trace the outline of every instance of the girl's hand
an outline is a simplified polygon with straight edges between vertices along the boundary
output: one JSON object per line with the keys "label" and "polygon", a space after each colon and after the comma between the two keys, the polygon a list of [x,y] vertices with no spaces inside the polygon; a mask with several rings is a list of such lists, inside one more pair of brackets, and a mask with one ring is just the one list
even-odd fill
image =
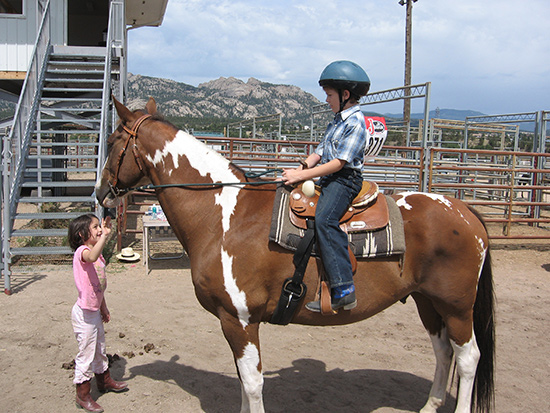
{"label": "girl's hand", "polygon": [[111,233],[112,229],[112,225],[111,218],[112,217],[102,218],[102,232],[107,236]]}
{"label": "girl's hand", "polygon": [[100,310],[102,320],[104,323],[108,323],[110,320],[110,313],[107,308],[103,308],[103,306]]}

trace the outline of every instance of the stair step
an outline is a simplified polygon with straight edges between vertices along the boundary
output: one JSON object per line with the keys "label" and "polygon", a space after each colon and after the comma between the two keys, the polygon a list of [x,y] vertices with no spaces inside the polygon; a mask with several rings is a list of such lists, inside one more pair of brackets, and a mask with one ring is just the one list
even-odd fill
{"label": "stair step", "polygon": [[10,248],[10,253],[11,251],[12,256],[21,255],[60,255],[73,254],[73,250],[69,247],[21,247],[17,248]]}
{"label": "stair step", "polygon": [[[28,181],[21,184],[22,187],[45,187],[52,188],[50,187],[71,188],[77,187],[80,188],[84,188],[88,187],[93,188],[95,185],[96,181],[91,181],[78,180],[74,181],[54,181],[44,182]],[[47,171],[46,169],[42,172]]]}
{"label": "stair step", "polygon": [[61,196],[57,197],[49,196],[47,197],[21,197],[19,200],[20,203],[51,203],[49,202],[56,203],[95,203],[95,196]]}
{"label": "stair step", "polygon": [[56,227],[51,229],[19,229],[11,231],[11,236],[14,237],[52,237],[67,236],[67,228],[57,229]]}
{"label": "stair step", "polygon": [[99,75],[99,74],[103,75],[104,71],[100,66],[96,69],[83,69],[65,68],[67,69],[61,68],[54,68],[48,67],[46,70],[46,74],[50,74],[71,75]]}
{"label": "stair step", "polygon": [[77,88],[51,87],[45,87],[41,90],[44,92],[84,92],[82,91],[91,92],[98,92],[100,93],[104,90],[101,88],[87,88],[83,87],[81,88]]}
{"label": "stair step", "polygon": [[98,159],[99,157],[100,156],[94,154],[84,155],[69,155],[61,154],[63,155],[47,154],[42,154],[40,155],[30,155],[26,158],[29,159],[68,159],[66,160],[73,159]]}
{"label": "stair step", "polygon": [[33,131],[33,133],[38,134],[48,135],[51,134],[75,134],[88,135],[93,134],[97,135],[100,133],[99,130],[90,130],[68,129],[47,129],[39,130],[37,129]]}
{"label": "stair step", "polygon": [[107,51],[105,46],[73,46],[53,45],[51,56],[63,56],[69,58],[82,57],[92,58],[105,57]]}
{"label": "stair step", "polygon": [[30,219],[28,220],[35,219],[45,220],[52,219],[72,219],[81,216],[86,212],[36,212],[38,213],[20,213],[15,215],[15,219]]}
{"label": "stair step", "polygon": [[41,102],[51,101],[60,102],[72,102],[76,104],[76,102],[80,102],[81,104],[88,103],[102,103],[102,98],[96,97],[81,97],[83,96],[75,97],[58,97],[60,98],[46,97],[42,96],[40,99]]}
{"label": "stair step", "polygon": [[104,56],[82,56],[78,57],[62,55],[58,55],[52,54],[48,63],[48,65],[55,66],[63,65],[79,67],[77,66],[105,66],[105,60]]}
{"label": "stair step", "polygon": [[31,147],[36,147],[40,146],[41,148],[56,147],[98,147],[100,143],[96,141],[86,142],[54,142],[42,141],[40,142],[34,141],[31,142]]}
{"label": "stair step", "polygon": [[102,120],[94,118],[69,119],[49,118],[44,118],[40,119],[41,124],[42,123],[56,123],[69,124],[74,123],[78,124],[79,122],[90,123],[98,123]]}
{"label": "stair step", "polygon": [[92,84],[103,83],[103,78],[99,79],[81,78],[74,77],[70,78],[50,78],[46,77],[44,82],[59,83],[76,83],[87,84],[91,83]]}
{"label": "stair step", "polygon": [[[55,134],[77,134],[82,135],[99,134],[99,130],[95,128],[87,129],[61,129],[53,128],[52,124],[52,128],[48,128],[38,129],[33,130],[33,134],[38,134],[45,135],[45,137]],[[46,126],[48,125],[42,124],[41,126]],[[72,125],[74,127],[74,121]],[[55,125],[59,127],[61,125]]]}
{"label": "stair step", "polygon": [[40,107],[40,111],[43,112],[48,113],[53,111],[58,112],[58,111],[65,112],[74,112],[89,113],[93,113],[100,114],[101,112],[101,108],[90,108],[68,107],[52,107],[44,105],[45,106],[41,105]]}
{"label": "stair step", "polygon": [[82,61],[86,62],[103,61],[105,60],[105,50],[101,53],[91,53],[87,54],[83,53],[58,53],[54,51],[54,52],[50,54],[50,62],[65,61]]}
{"label": "stair step", "polygon": [[98,168],[27,168],[26,167],[25,172],[35,172],[33,173],[42,172],[65,172],[69,173],[82,172],[96,172]]}

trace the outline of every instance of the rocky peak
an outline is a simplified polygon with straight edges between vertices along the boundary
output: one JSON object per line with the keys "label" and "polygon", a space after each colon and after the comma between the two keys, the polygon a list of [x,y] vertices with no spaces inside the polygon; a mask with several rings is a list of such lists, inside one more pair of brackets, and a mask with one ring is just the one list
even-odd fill
{"label": "rocky peak", "polygon": [[200,84],[196,87],[171,80],[129,74],[129,103],[145,101],[149,96],[153,96],[159,105],[161,112],[168,116],[183,116],[245,119],[253,117],[281,113],[285,121],[306,125],[309,123],[311,107],[319,102],[314,96],[295,86],[270,84],[251,77],[245,82],[234,77],[223,77]]}

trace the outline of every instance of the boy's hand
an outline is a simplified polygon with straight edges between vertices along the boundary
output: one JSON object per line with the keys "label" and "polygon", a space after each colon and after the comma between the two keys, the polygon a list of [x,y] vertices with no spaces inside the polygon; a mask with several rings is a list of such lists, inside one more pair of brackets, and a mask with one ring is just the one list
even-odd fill
{"label": "boy's hand", "polygon": [[303,181],[300,176],[301,169],[284,169],[284,171],[282,175],[282,179],[285,184],[290,185]]}

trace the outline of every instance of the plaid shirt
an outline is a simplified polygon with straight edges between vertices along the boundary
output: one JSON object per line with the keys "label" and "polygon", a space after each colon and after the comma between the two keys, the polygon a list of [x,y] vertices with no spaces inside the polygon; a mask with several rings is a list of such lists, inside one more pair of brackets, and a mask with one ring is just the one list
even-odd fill
{"label": "plaid shirt", "polygon": [[338,159],[346,161],[344,168],[349,168],[362,171],[364,160],[364,153],[367,141],[368,133],[366,129],[365,120],[359,105],[355,105],[337,114],[332,122],[328,125],[323,139],[314,152],[321,156],[320,164],[326,163],[334,159]]}

